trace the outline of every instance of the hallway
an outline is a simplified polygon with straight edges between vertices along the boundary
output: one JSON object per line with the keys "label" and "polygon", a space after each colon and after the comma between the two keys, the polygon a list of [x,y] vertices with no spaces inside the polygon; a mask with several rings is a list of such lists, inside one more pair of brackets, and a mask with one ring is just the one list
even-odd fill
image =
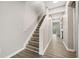
{"label": "hallway", "polygon": [[57,38],[55,37],[57,36],[53,36],[54,39],[52,39],[51,43],[50,43],[48,48],[45,54],[46,55],[51,57],[62,58],[75,58],[76,57],[76,53],[68,52],[65,48],[62,42],[64,40]]}
{"label": "hallway", "polygon": [[22,51],[11,58],[75,58],[76,57],[76,53],[74,51],[74,53],[66,51],[66,50],[62,42],[62,39],[55,38],[57,37],[55,35],[53,40],[52,38],[52,40],[49,45],[44,55],[42,56],[41,56],[37,53],[30,51],[26,49]]}

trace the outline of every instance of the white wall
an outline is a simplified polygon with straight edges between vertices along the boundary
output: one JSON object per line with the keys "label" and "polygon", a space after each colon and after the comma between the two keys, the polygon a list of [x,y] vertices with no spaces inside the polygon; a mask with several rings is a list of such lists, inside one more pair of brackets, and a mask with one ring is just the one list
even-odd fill
{"label": "white wall", "polygon": [[0,57],[5,57],[13,53],[22,48],[23,48],[23,46],[28,37],[31,33],[37,23],[38,14],[35,14],[37,13],[33,10],[32,9],[29,5],[28,6],[26,2],[0,2]]}
{"label": "white wall", "polygon": [[37,14],[40,16],[40,14],[45,13],[45,6],[43,2],[41,1],[30,1],[32,2],[29,1],[25,3],[30,6],[36,13]]}
{"label": "white wall", "polygon": [[76,27],[75,26],[76,22],[75,24],[76,20],[75,16],[75,12],[74,8],[71,7],[71,3],[73,2],[67,2],[66,9],[66,13],[64,19],[64,27],[63,25],[64,29],[64,40],[63,41],[65,46],[68,51],[70,51],[74,52],[76,50],[75,43],[76,39],[75,38]]}
{"label": "white wall", "polygon": [[40,41],[39,46],[39,54],[43,55],[47,48],[50,42],[52,35],[52,30],[51,25],[52,27],[52,21],[49,17],[48,15],[47,15],[44,20],[40,28],[40,31],[39,36],[40,34],[39,39],[39,43]]}
{"label": "white wall", "polygon": [[77,48],[76,52],[77,50],[76,55],[79,59],[79,2],[77,0],[76,5],[76,47],[77,45],[76,50]]}
{"label": "white wall", "polygon": [[63,43],[66,48],[68,47],[68,15],[67,17],[68,13],[68,8],[67,10],[68,6],[66,4],[65,15],[63,17],[63,36],[64,40],[63,38]]}
{"label": "white wall", "polygon": [[77,50],[76,47],[77,49],[76,42],[76,8],[73,8],[73,38],[74,42],[73,40],[74,46],[74,50],[76,51]]}
{"label": "white wall", "polygon": [[0,46],[1,52],[0,53],[0,57],[4,57],[12,53],[21,48],[22,48],[24,41],[25,41],[24,36],[23,28],[24,24],[22,23],[24,23],[23,18],[24,20],[24,2],[0,2],[0,30],[1,28],[0,33]]}
{"label": "white wall", "polygon": [[65,6],[61,6],[61,7],[51,9],[50,11],[49,9],[49,14],[54,14],[58,13],[65,12]]}
{"label": "white wall", "polygon": [[70,49],[74,49],[73,36],[73,8],[69,7],[68,8],[68,48]]}
{"label": "white wall", "polygon": [[68,45],[68,35],[67,37],[68,33],[68,26],[67,28],[68,24],[68,21],[66,15],[64,15],[63,18],[63,42],[66,48]]}
{"label": "white wall", "polygon": [[37,17],[38,19],[38,14],[36,14],[36,12],[32,9],[34,8],[30,8],[32,7],[26,2],[25,3],[25,8],[24,21],[24,33],[25,39],[28,37],[34,28],[35,26],[38,22]]}

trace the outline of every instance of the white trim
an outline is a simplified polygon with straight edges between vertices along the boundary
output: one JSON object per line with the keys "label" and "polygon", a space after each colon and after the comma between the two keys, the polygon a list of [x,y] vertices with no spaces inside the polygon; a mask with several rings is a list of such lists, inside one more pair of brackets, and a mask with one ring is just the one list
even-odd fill
{"label": "white trim", "polygon": [[42,51],[39,52],[40,55],[44,55],[45,52],[48,47],[50,42],[51,42],[52,39],[50,39],[44,50],[42,49],[44,48],[41,49]]}
{"label": "white trim", "polygon": [[11,54],[5,57],[5,58],[9,58],[15,55],[25,49],[25,47],[22,48]]}
{"label": "white trim", "polygon": [[[79,36],[78,36],[79,35],[79,24],[77,25],[78,26],[78,33],[77,33],[78,35],[77,35],[78,36],[78,40],[77,41],[78,41],[78,47],[77,47],[78,51],[77,51],[77,57],[79,58]],[[78,5],[79,5],[79,2],[78,2]],[[78,8],[79,8],[79,7]],[[79,10],[79,9],[78,9]],[[79,12],[78,13],[79,13]],[[78,17],[79,18],[79,17]]]}
{"label": "white trim", "polygon": [[[44,27],[45,23],[44,25],[45,22],[47,22],[48,16],[49,15],[47,15],[44,20],[44,22],[43,24],[42,22],[42,27],[40,27],[39,36],[39,53],[40,55],[44,55],[45,52],[48,47],[51,40],[51,37],[46,37],[49,38],[49,42],[48,40],[47,43],[46,43],[44,48],[44,41],[43,39],[45,38],[42,36],[46,36],[43,31],[46,31],[44,29],[45,25]],[[50,20],[49,19],[49,21],[50,21]],[[50,34],[51,34],[51,33],[50,32]]]}
{"label": "white trim", "polygon": [[50,39],[43,52],[43,56],[50,43],[52,39]]}
{"label": "white trim", "polygon": [[[42,32],[39,31],[39,53],[40,55],[44,55],[42,53],[43,52],[43,41],[41,36],[43,36],[43,34],[41,34]],[[41,29],[41,28],[40,28]],[[40,35],[41,35],[41,36]]]}
{"label": "white trim", "polygon": [[73,49],[68,48],[64,41],[63,40],[63,44],[67,51],[74,52],[76,51]]}

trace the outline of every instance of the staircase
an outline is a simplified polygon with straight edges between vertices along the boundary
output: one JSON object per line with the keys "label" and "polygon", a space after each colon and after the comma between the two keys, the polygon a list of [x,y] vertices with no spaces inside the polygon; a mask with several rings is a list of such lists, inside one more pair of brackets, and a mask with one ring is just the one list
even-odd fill
{"label": "staircase", "polygon": [[26,47],[26,49],[36,53],[39,53],[39,29],[46,15],[44,15],[42,19],[39,23],[36,29],[32,35],[31,39],[30,40]]}

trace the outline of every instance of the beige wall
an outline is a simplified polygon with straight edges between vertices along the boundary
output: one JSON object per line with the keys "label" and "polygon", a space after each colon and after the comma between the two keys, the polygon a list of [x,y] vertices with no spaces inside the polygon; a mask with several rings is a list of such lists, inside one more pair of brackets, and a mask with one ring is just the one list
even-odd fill
{"label": "beige wall", "polygon": [[[35,27],[35,25],[36,25],[38,21],[37,20],[40,13],[42,13],[44,13],[40,11],[44,10],[41,8],[42,4],[38,4],[36,1],[34,5],[33,3],[31,7],[29,3],[29,6],[27,2],[15,1],[10,1],[12,2],[8,1],[2,2],[0,0],[0,57],[6,57],[13,54],[14,52],[15,54],[18,50],[23,48],[24,44],[28,37],[31,33]],[[39,7],[42,9],[38,11],[37,9],[38,13],[39,12],[37,15],[36,10],[36,8],[40,8]]]}
{"label": "beige wall", "polygon": [[64,47],[68,47],[68,23],[67,16],[65,14],[63,17],[63,44],[66,46]]}
{"label": "beige wall", "polygon": [[[68,16],[67,16],[68,15],[68,6],[66,4],[65,15],[63,16],[63,37],[65,38],[63,39],[63,43],[65,47],[68,47]],[[67,48],[66,49],[67,49]]]}
{"label": "beige wall", "polygon": [[52,35],[52,28],[51,27],[52,23],[50,17],[49,19],[49,15],[47,15],[44,20],[40,28],[40,32],[39,35],[40,33],[39,39],[40,37],[39,42],[40,42],[39,45],[39,49],[40,51],[39,52],[41,55],[44,54],[45,51],[47,47],[50,42]]}
{"label": "beige wall", "polygon": [[76,8],[73,8],[73,39],[74,43],[73,41],[74,45],[74,49],[76,52],[76,46],[77,48],[76,43]]}
{"label": "beige wall", "polygon": [[76,55],[79,59],[79,2],[77,0],[76,5],[76,47],[77,45],[76,50]]}
{"label": "beige wall", "polygon": [[73,49],[74,48],[73,37],[73,9],[70,7],[68,7],[68,47],[69,49]]}
{"label": "beige wall", "polygon": [[[66,13],[64,17],[64,21],[63,19],[64,23],[64,27],[63,25],[64,29],[64,37],[63,41],[67,50],[71,51],[75,51],[75,37],[74,34],[75,36],[75,25],[74,24],[76,23],[72,21],[75,21],[75,17],[73,13],[73,7],[72,9],[69,5],[69,1],[66,6]],[[74,28],[74,29],[73,30],[73,28]],[[73,25],[74,25],[74,26],[73,26]],[[73,37],[73,36],[74,36],[74,37]]]}

